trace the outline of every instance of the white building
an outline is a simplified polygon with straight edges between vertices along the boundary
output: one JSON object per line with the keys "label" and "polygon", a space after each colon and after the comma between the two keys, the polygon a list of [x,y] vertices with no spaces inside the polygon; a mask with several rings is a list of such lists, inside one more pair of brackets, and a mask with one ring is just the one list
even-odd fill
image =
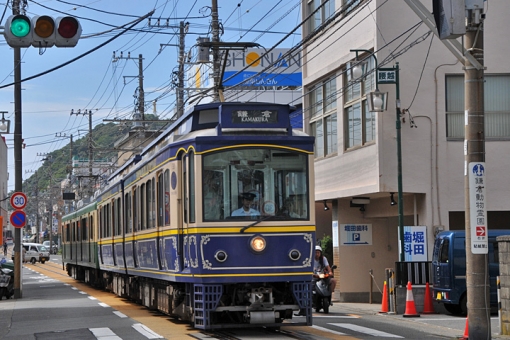
{"label": "white building", "polygon": [[[375,90],[374,71],[360,84],[349,83],[348,68],[356,60],[356,53],[349,50],[367,50],[372,52],[358,52],[360,59],[366,59],[372,72],[377,58],[379,68],[393,68],[398,61],[401,108],[406,110],[400,118],[401,130],[404,226],[426,226],[426,241],[427,261],[431,260],[434,234],[441,229],[464,229],[464,98],[463,65],[430,30],[404,1],[368,0],[322,0],[325,4],[303,28],[303,93],[304,130],[316,136],[315,191],[317,218],[317,237],[332,233],[334,244],[334,263],[338,265],[336,298],[342,301],[368,301],[370,293],[370,271],[374,270],[374,281],[381,287],[385,279],[385,268],[394,268],[399,259],[398,220],[398,206],[390,204],[392,195],[397,200],[396,84],[381,84],[378,89],[388,93],[388,109],[381,113],[370,113],[366,106],[366,93]],[[485,149],[488,228],[499,229],[508,228],[510,205],[507,198],[510,191],[510,156],[510,103],[509,99],[510,75],[507,59],[510,54],[510,46],[507,42],[510,27],[506,22],[510,0],[492,0],[487,10],[483,34],[484,38],[486,140]],[[346,224],[359,225],[361,237],[366,243],[350,242],[344,228]],[[320,0],[302,1],[302,18],[306,17],[321,4]],[[369,203],[362,206],[351,207],[351,200],[357,197],[369,198]],[[421,0],[422,4],[432,11],[432,1]],[[330,209],[324,212],[324,200]]]}

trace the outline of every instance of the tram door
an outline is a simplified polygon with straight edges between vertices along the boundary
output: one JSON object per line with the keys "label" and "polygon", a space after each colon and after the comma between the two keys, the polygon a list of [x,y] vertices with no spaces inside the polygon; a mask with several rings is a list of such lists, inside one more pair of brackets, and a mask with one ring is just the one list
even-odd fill
{"label": "tram door", "polygon": [[182,174],[181,178],[182,182],[181,190],[182,198],[182,226],[183,230],[179,230],[179,234],[183,237],[180,237],[180,250],[183,258],[187,257],[189,249],[183,248],[183,239],[187,233],[181,233],[191,224],[195,223],[195,183],[194,179],[195,173],[195,160],[194,153],[192,152],[184,156],[182,160]]}

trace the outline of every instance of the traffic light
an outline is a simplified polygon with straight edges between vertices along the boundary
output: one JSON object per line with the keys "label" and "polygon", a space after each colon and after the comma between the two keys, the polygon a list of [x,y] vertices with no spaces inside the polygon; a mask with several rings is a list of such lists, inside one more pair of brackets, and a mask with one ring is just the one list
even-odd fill
{"label": "traffic light", "polygon": [[7,18],[5,25],[4,32],[4,36],[9,46],[14,47],[29,47],[32,43],[32,29],[31,20],[27,16],[23,15],[12,15]]}
{"label": "traffic light", "polygon": [[66,17],[57,17],[56,22],[55,43],[56,47],[75,47],[77,44],[82,32],[81,26],[77,19],[73,17],[68,16]]}
{"label": "traffic light", "polygon": [[51,47],[55,45],[55,22],[52,17],[46,16],[34,16],[31,21],[33,29],[32,40],[32,46],[37,47]]}
{"label": "traffic light", "polygon": [[4,36],[7,44],[12,47],[27,47],[32,46],[42,48],[50,47],[54,46],[59,47],[72,47],[76,46],[81,36],[82,30],[81,26],[78,20],[73,17],[67,16],[54,19],[52,17],[44,15],[40,16],[35,16],[31,19],[24,15],[12,15],[7,18],[5,25]]}

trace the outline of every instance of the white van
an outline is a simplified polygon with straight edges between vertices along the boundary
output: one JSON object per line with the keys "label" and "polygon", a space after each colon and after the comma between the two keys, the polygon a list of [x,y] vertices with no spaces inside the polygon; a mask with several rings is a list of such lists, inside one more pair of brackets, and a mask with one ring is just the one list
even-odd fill
{"label": "white van", "polygon": [[[22,243],[23,251],[23,262],[30,262],[34,264],[38,261],[43,264],[50,259],[49,251],[42,244],[32,243]],[[14,262],[14,255],[13,260]]]}

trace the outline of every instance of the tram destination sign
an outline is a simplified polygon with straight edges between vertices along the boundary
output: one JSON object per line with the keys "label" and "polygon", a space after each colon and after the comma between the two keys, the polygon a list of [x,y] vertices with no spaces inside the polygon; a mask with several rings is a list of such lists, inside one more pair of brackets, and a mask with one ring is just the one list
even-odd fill
{"label": "tram destination sign", "polygon": [[271,124],[278,123],[278,114],[277,110],[232,110],[232,123],[251,124]]}

